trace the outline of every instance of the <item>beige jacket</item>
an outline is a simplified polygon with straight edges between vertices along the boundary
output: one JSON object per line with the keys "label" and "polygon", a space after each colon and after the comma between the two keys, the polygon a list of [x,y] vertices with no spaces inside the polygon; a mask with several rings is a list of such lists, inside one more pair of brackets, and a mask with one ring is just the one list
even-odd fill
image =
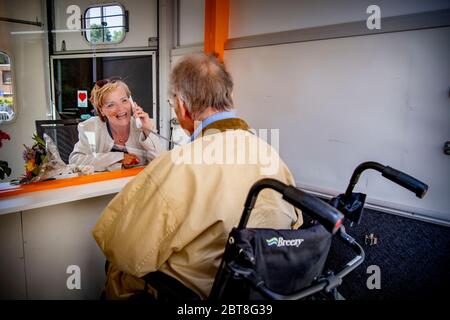
{"label": "beige jacket", "polygon": [[[120,169],[122,165],[118,162],[124,159],[124,152],[110,152],[114,145],[114,142],[108,132],[106,123],[102,121],[99,117],[93,117],[78,124],[79,140],[75,145],[74,149],[69,158],[69,163],[79,165],[93,165],[95,171],[115,170]],[[145,137],[141,130],[136,127],[134,118],[131,118],[130,125],[130,135],[125,145],[128,152],[137,155],[140,161],[139,165],[145,165],[163,151],[159,141],[159,137],[152,135]]]}
{"label": "beige jacket", "polygon": [[[154,160],[117,195],[103,212],[93,231],[96,241],[111,263],[106,282],[106,298],[127,298],[133,290],[143,289],[143,281],[139,278],[150,272],[159,270],[175,278],[204,298],[208,296],[221,260],[229,232],[238,224],[249,189],[258,180],[265,177],[274,178],[294,186],[293,177],[274,149],[248,131],[244,121],[237,119],[226,119],[214,123],[204,129],[220,128],[211,134],[210,130],[204,135],[193,142],[166,153]],[[248,227],[291,228],[295,223],[302,224],[301,215],[276,192],[268,189],[261,192],[249,220]],[[271,157],[258,159],[257,150]],[[270,167],[270,161],[277,162],[278,166]],[[198,163],[203,156],[203,164]],[[233,130],[223,132],[224,128]],[[236,163],[232,163],[233,154]]]}

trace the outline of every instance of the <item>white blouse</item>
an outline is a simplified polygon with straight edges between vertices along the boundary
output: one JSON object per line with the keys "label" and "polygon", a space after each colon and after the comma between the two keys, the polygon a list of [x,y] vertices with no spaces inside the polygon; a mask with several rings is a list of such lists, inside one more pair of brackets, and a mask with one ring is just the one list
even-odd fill
{"label": "white blouse", "polygon": [[[79,165],[93,165],[95,171],[116,170],[121,168],[122,164],[118,162],[124,159],[124,152],[111,152],[114,145],[114,141],[110,135],[106,123],[96,116],[78,124],[79,140],[75,145],[73,151],[69,157],[69,163]],[[146,165],[163,151],[158,136],[151,134],[146,137],[142,131],[136,127],[135,119],[131,117],[130,126],[130,132],[129,137],[125,145],[127,152],[136,155],[139,159],[139,165]]]}

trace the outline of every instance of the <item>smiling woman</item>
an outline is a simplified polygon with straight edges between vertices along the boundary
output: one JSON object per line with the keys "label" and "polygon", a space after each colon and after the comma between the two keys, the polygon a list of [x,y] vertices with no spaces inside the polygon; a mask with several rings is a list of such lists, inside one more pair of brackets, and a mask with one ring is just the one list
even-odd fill
{"label": "smiling woman", "polygon": [[[159,140],[155,135],[150,135],[150,132],[155,130],[154,122],[149,116],[139,105],[132,106],[130,99],[130,90],[124,82],[118,79],[104,79],[96,82],[92,90],[90,100],[98,115],[78,125],[79,140],[69,158],[69,163],[80,165],[92,165],[96,171],[113,170],[131,167],[137,165],[145,165],[157,156],[161,151]],[[138,117],[143,125],[139,128],[135,125]]]}

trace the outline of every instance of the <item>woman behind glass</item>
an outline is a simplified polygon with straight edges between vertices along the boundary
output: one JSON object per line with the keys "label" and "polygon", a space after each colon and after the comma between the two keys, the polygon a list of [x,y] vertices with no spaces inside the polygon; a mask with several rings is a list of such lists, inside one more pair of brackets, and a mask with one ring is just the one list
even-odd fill
{"label": "woman behind glass", "polygon": [[[136,104],[133,111],[130,99],[130,90],[123,81],[106,79],[97,81],[91,93],[90,101],[95,108],[98,115],[78,124],[79,140],[69,158],[69,163],[79,165],[93,165],[95,171],[115,170],[136,165],[145,165],[162,152],[159,138],[149,131],[156,131],[153,121],[143,109]],[[135,118],[141,118],[142,126],[139,130],[136,125]]]}

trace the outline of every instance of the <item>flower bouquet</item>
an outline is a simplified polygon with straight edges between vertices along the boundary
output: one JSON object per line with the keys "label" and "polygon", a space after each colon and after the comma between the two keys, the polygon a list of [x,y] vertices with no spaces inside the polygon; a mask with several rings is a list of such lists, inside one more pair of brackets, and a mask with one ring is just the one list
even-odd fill
{"label": "flower bouquet", "polygon": [[44,140],[36,134],[32,135],[35,142],[32,147],[24,145],[25,149],[23,153],[23,157],[25,161],[25,174],[18,180],[13,182],[17,184],[26,184],[34,182],[43,181],[60,177],[76,176],[92,174],[94,170],[93,166],[84,166],[66,165],[61,158],[57,147],[53,140],[48,135],[44,133]]}
{"label": "flower bouquet", "polygon": [[25,174],[20,178],[19,183],[24,184],[34,182],[41,171],[42,167],[47,160],[48,159],[45,143],[36,133],[33,136],[34,144],[30,147],[24,145],[23,158],[25,162]]}

